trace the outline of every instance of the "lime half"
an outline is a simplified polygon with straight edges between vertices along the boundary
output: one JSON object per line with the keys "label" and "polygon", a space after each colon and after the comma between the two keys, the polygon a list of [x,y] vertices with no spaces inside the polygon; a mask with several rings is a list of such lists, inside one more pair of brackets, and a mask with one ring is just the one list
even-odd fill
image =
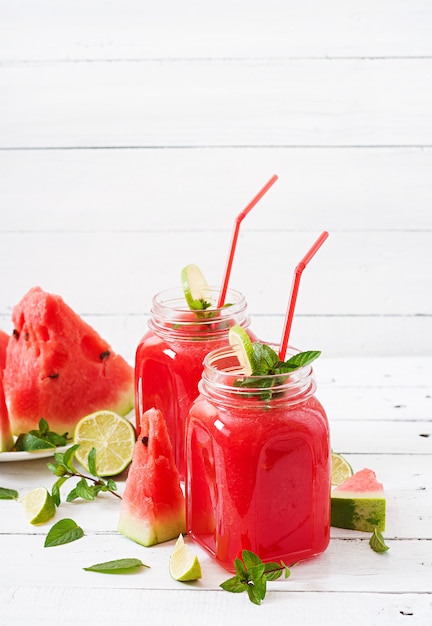
{"label": "lime half", "polygon": [[229,331],[229,342],[235,353],[239,361],[243,374],[247,376],[251,375],[254,369],[255,359],[252,341],[244,328],[239,325],[233,325]]}
{"label": "lime half", "polygon": [[200,579],[202,574],[200,563],[197,556],[190,549],[185,543],[182,535],[179,535],[170,558],[169,565],[170,574],[174,580],[185,582]]}
{"label": "lime half", "polygon": [[332,464],[332,477],[331,479],[332,485],[336,486],[342,483],[351,476],[353,475],[353,470],[351,466],[348,462],[342,455],[332,452],[331,456]]}
{"label": "lime half", "polygon": [[74,433],[74,443],[80,446],[76,451],[75,456],[78,461],[85,469],[89,470],[88,463],[88,455],[93,447],[96,451],[96,471],[99,476],[114,476],[122,472],[131,463],[136,439],[134,428],[128,419],[108,410],[100,410],[84,417],[77,423]]}
{"label": "lime half", "polygon": [[22,506],[26,517],[29,522],[34,525],[38,525],[46,523],[54,517],[56,510],[53,498],[46,488],[42,487],[38,487],[24,495],[20,500]]}
{"label": "lime half", "polygon": [[182,287],[186,301],[190,309],[195,310],[209,308],[204,306],[208,297],[208,284],[199,267],[194,264],[190,264],[182,269],[181,276]]}

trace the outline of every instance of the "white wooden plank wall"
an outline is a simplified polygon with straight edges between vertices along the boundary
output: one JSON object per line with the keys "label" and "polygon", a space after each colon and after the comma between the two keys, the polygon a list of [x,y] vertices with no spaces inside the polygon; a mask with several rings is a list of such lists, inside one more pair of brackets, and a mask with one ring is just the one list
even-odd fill
{"label": "white wooden plank wall", "polygon": [[153,293],[178,284],[182,265],[198,262],[211,283],[220,283],[234,218],[273,173],[280,175],[277,183],[243,223],[231,284],[245,292],[256,331],[263,339],[279,341],[294,266],[322,230],[329,230],[331,236],[304,273],[291,339],[299,348],[321,348],[327,356],[431,355],[432,165],[432,4],[427,0],[337,1],[264,0],[204,2],[77,0],[0,0],[0,327],[11,330],[11,308],[34,283],[60,294],[130,360],[145,327]]}

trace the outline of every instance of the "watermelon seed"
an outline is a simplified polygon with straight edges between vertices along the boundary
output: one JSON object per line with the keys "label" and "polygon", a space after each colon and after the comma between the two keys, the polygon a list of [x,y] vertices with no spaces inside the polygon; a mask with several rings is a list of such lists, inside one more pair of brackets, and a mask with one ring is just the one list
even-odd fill
{"label": "watermelon seed", "polygon": [[110,355],[110,351],[108,350],[101,352],[100,357],[101,360],[103,360],[109,357]]}
{"label": "watermelon seed", "polygon": [[144,446],[146,447],[148,446],[148,442],[149,438],[147,436],[143,436],[141,440]]}
{"label": "watermelon seed", "polygon": [[15,328],[13,331],[13,335],[16,340],[20,339],[19,338],[19,330],[18,332]]}
{"label": "watermelon seed", "polygon": [[48,377],[52,379],[58,378],[59,377],[59,373],[51,373],[53,374],[49,374]]}

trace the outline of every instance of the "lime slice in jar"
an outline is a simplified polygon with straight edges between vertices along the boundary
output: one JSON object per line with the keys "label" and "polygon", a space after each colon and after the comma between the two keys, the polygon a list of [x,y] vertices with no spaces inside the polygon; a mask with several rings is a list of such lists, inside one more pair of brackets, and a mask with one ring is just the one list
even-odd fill
{"label": "lime slice in jar", "polygon": [[182,269],[181,276],[182,287],[187,304],[191,310],[201,310],[207,308],[211,305],[206,299],[208,295],[208,284],[204,276],[199,267],[195,264],[190,264]]}
{"label": "lime slice in jar", "polygon": [[233,349],[239,361],[242,371],[245,376],[251,376],[254,369],[255,359],[252,341],[244,328],[239,325],[235,325],[230,328],[228,337],[230,345]]}

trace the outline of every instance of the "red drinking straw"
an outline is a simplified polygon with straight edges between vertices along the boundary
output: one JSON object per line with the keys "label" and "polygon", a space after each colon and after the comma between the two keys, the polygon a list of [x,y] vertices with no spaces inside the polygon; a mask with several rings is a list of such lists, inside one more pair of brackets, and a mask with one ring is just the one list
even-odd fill
{"label": "red drinking straw", "polygon": [[329,235],[327,231],[323,231],[322,233],[316,241],[296,267],[294,273],[288,307],[285,321],[283,337],[281,343],[279,353],[279,359],[284,362],[286,353],[293,317],[300,281],[301,275],[306,266],[313,257]]}
{"label": "red drinking straw", "polygon": [[241,222],[244,218],[258,202],[279,177],[275,174],[242,211],[238,215],[235,219],[233,232],[223,281],[217,304],[217,308],[222,307],[225,301],[226,294],[234,257],[239,231]]}

